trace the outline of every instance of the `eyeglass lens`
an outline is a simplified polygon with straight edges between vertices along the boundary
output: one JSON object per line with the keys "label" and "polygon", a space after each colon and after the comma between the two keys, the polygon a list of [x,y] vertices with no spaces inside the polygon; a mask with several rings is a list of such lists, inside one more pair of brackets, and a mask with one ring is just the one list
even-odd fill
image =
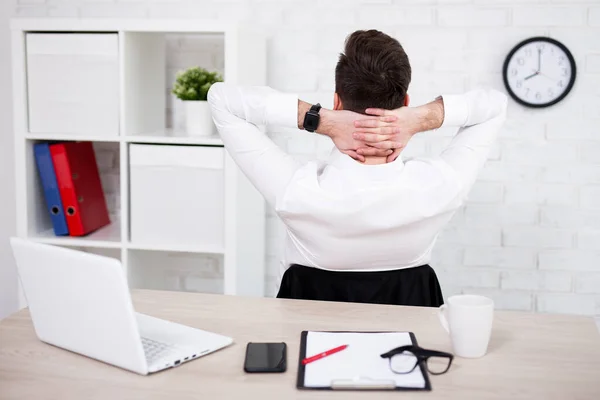
{"label": "eyeglass lens", "polygon": [[[404,352],[393,356],[390,360],[390,368],[397,373],[409,373],[417,366],[418,359],[412,352],[404,351]],[[427,368],[431,374],[442,374],[448,370],[450,363],[450,358],[432,356],[427,359]]]}
{"label": "eyeglass lens", "polygon": [[432,356],[427,359],[427,368],[431,374],[441,374],[447,371],[449,367],[450,363],[450,358],[444,357],[440,357]]}
{"label": "eyeglass lens", "polygon": [[392,370],[397,373],[408,373],[412,371],[415,367],[418,361],[417,357],[413,353],[408,351],[405,351],[401,353],[394,355],[390,360],[390,366]]}

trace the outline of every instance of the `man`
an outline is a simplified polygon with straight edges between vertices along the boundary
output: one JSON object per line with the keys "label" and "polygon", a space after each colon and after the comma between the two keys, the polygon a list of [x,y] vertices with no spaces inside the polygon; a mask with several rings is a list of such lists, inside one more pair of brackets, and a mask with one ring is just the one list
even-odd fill
{"label": "man", "polygon": [[[336,88],[333,110],[319,109],[301,101],[294,94],[284,94],[265,87],[238,87],[221,83],[213,85],[208,96],[214,119],[225,146],[237,164],[275,210],[287,229],[284,261],[281,266],[282,278],[277,297],[288,298],[426,306],[438,306],[444,303],[435,271],[428,265],[437,236],[464,201],[482,166],[505,118],[507,98],[499,92],[478,90],[462,95],[444,95],[428,104],[411,109],[407,92],[411,77],[409,60],[402,47],[396,40],[379,31],[356,31],[348,37],[335,71]],[[326,162],[298,162],[278,147],[256,125],[307,128],[332,139],[336,147]],[[410,137],[442,126],[455,126],[460,128],[450,145],[439,157],[405,160],[398,156]]]}

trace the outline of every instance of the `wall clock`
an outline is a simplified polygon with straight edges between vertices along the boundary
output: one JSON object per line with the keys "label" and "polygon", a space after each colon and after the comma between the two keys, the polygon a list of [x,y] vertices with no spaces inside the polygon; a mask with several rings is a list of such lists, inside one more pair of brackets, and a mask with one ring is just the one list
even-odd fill
{"label": "wall clock", "polygon": [[507,56],[503,68],[503,78],[506,89],[514,100],[525,106],[537,108],[552,106],[565,98],[572,88],[576,77],[576,64],[570,51],[561,43],[556,40],[545,37],[534,37],[523,41],[516,45]]}

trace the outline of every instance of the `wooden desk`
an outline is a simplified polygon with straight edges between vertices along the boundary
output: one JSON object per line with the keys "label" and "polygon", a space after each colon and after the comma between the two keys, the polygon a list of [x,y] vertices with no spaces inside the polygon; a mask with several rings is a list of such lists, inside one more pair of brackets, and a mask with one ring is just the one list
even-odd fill
{"label": "wooden desk", "polygon": [[[104,399],[111,400],[135,398],[152,399],[291,399],[295,398],[328,399],[428,398],[435,399],[600,399],[600,336],[591,318],[507,312],[497,312],[488,355],[481,359],[471,360],[456,358],[450,371],[443,376],[431,376],[433,390],[429,393],[298,391],[295,387],[300,334],[301,330],[388,330],[413,331],[422,347],[451,351],[449,340],[439,324],[436,309],[300,301],[147,291],[135,291],[133,297],[137,311],[230,336],[236,341],[234,345],[211,355],[156,374],[144,377],[41,343],[35,336],[29,314],[23,310],[0,322],[0,399]],[[247,341],[285,341],[288,345],[288,371],[283,374],[244,374],[242,367]]]}

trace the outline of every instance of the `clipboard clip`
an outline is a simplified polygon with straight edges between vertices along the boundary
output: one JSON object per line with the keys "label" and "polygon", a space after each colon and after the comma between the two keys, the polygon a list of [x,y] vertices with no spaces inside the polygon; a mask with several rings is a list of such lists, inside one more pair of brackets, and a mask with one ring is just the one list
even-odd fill
{"label": "clipboard clip", "polygon": [[396,389],[396,382],[393,380],[375,380],[368,377],[356,377],[352,379],[340,379],[331,381],[331,388],[341,390],[349,389],[356,390],[369,390]]}

